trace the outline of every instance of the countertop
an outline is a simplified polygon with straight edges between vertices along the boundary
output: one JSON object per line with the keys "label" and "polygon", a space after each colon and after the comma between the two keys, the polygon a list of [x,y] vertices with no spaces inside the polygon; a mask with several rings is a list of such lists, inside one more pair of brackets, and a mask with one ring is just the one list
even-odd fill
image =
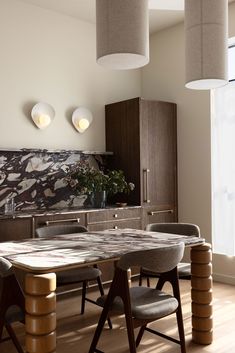
{"label": "countertop", "polygon": [[77,213],[99,212],[101,212],[107,210],[116,210],[114,209],[120,210],[134,208],[141,208],[141,206],[137,206],[129,205],[123,207],[115,206],[117,205],[109,206],[105,207],[107,208],[83,208],[85,207],[78,208],[56,209],[51,209],[37,210],[33,209],[18,211],[16,211],[12,214],[8,214],[0,213],[0,219],[7,219],[26,218],[38,217],[42,216],[59,215]]}

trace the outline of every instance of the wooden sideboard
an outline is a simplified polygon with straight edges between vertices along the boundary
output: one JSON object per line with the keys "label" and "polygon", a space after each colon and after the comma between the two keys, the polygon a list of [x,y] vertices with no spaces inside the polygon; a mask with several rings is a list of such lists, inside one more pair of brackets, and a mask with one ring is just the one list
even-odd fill
{"label": "wooden sideboard", "polygon": [[84,209],[69,211],[45,212],[34,212],[31,214],[17,213],[12,216],[6,216],[4,215],[0,216],[0,241],[18,240],[26,238],[35,237],[35,228],[57,224],[78,223],[87,227],[89,231],[101,230],[115,228],[113,229],[122,228],[131,228],[142,229],[142,208],[137,206],[133,207],[120,208],[92,209]]}
{"label": "wooden sideboard", "polygon": [[[87,227],[89,231],[94,231],[107,229],[128,228],[142,229],[142,208],[137,206],[137,207],[112,208],[100,209],[82,209],[75,211],[62,211],[42,213],[34,212],[31,214],[20,213],[13,216],[4,216],[0,217],[0,242],[14,240],[18,240],[26,238],[35,237],[35,232],[36,228],[57,224],[65,224],[78,223]],[[100,268],[102,272],[102,279],[104,283],[111,280],[113,276],[113,267],[104,263]],[[20,277],[22,283],[22,274]]]}

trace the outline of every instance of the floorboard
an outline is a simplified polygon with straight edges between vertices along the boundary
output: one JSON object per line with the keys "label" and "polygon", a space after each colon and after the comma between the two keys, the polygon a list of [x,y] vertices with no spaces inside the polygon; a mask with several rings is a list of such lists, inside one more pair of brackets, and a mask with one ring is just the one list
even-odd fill
{"label": "floorboard", "polygon": [[[235,287],[230,285],[214,283],[214,340],[213,344],[206,346],[195,345],[191,341],[190,295],[190,281],[181,281],[181,291],[187,347],[187,353],[235,353]],[[57,332],[57,353],[87,353],[100,313],[100,308],[88,303],[85,314],[82,317],[79,313],[80,307],[80,296],[74,296],[71,298],[58,299],[57,310],[58,325]],[[116,317],[112,319],[113,325],[113,330],[109,330],[108,326],[106,326],[99,343],[99,348],[106,353],[129,353],[124,317]],[[180,348],[173,343],[164,340],[147,332],[146,331],[138,349],[138,353],[180,353]],[[174,316],[160,320],[152,324],[151,326],[177,337],[176,322]],[[16,351],[11,342],[11,340],[0,344],[0,353],[15,353]],[[17,325],[15,328],[20,341],[24,343],[24,330],[22,325]],[[91,297],[95,298],[97,292],[92,292]]]}

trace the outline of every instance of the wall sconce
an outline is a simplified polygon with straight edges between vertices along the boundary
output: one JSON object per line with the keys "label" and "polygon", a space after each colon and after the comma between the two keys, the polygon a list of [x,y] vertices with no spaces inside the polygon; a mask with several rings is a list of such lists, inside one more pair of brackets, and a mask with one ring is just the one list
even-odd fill
{"label": "wall sconce", "polygon": [[55,114],[55,111],[52,106],[46,103],[39,102],[41,103],[37,103],[33,108],[31,112],[31,116],[33,121],[38,128],[40,129],[44,129],[48,127],[51,123],[54,118]]}
{"label": "wall sconce", "polygon": [[73,112],[72,117],[72,122],[76,130],[82,133],[86,130],[87,130],[90,125],[92,122],[93,118],[92,114],[87,108],[83,107],[79,107]]}

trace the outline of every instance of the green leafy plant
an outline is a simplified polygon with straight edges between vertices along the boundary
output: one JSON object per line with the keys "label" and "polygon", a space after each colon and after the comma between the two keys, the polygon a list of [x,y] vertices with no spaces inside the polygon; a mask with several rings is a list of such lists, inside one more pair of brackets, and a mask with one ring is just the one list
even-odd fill
{"label": "green leafy plant", "polygon": [[65,178],[66,183],[75,190],[77,194],[89,194],[97,192],[106,191],[108,195],[113,195],[117,193],[128,193],[133,190],[134,190],[135,186],[133,183],[128,183],[125,179],[124,172],[121,170],[112,170],[105,173],[101,170],[89,166],[88,162],[81,161],[71,170]]}

